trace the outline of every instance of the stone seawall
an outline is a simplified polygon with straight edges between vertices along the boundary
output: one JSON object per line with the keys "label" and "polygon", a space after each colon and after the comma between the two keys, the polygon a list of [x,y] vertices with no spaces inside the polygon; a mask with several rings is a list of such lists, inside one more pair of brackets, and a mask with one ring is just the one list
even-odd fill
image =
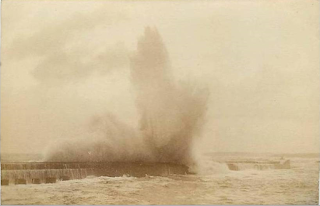
{"label": "stone seawall", "polygon": [[1,163],[1,185],[16,184],[28,184],[53,183],[57,181],[63,181],[73,179],[82,179],[88,176],[107,176],[114,177],[126,175],[137,177],[143,177],[147,175],[152,176],[167,176],[173,174],[189,174],[187,166],[183,165],[167,163],[146,163],[124,162],[26,162],[21,163]]}
{"label": "stone seawall", "polygon": [[226,163],[229,169],[232,170],[238,171],[241,170],[254,169],[259,170],[278,169],[289,169],[291,168],[290,164],[290,160],[285,160],[281,161],[227,161]]}

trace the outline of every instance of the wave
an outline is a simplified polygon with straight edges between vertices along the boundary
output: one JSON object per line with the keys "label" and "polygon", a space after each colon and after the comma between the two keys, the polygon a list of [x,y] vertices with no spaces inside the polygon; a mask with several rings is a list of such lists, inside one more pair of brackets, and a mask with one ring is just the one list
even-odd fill
{"label": "wave", "polygon": [[45,156],[45,161],[139,161],[166,162],[191,165],[195,164],[192,149],[194,141],[201,135],[202,128],[205,122],[205,116],[207,108],[207,101],[209,94],[208,90],[186,82],[176,82],[171,73],[171,66],[168,53],[164,44],[156,28],[147,27],[142,37],[138,40],[137,51],[132,55],[130,69],[132,86],[135,90],[136,98],[132,100],[136,102],[136,107],[139,113],[139,128],[133,128],[118,119],[115,114],[108,114],[101,117],[97,117],[91,122],[92,128],[90,132],[83,138],[71,139],[64,140],[49,146]]}

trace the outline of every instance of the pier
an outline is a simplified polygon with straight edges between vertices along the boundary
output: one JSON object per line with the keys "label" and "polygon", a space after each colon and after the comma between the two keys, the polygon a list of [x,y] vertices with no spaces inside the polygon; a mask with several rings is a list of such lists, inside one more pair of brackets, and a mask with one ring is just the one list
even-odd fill
{"label": "pier", "polygon": [[116,177],[126,175],[136,177],[145,177],[146,175],[153,176],[168,176],[172,174],[189,174],[187,166],[183,165],[168,163],[151,163],[129,162],[23,162],[19,163],[16,162],[12,163],[1,163],[1,185],[18,184],[30,184],[53,183],[60,181],[65,181],[75,179],[82,179],[88,176],[103,176]]}
{"label": "pier", "polygon": [[240,171],[238,170],[254,169],[258,170],[277,169],[289,169],[291,168],[290,164],[290,160],[284,160],[280,161],[228,161],[226,162],[229,169],[231,170]]}

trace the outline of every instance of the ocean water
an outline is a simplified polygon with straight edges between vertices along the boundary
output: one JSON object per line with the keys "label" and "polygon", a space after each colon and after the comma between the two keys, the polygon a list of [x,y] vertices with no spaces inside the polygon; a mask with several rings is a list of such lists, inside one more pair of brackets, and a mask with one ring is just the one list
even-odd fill
{"label": "ocean water", "polygon": [[2,204],[318,204],[319,195],[318,186],[319,180],[319,157],[297,156],[287,157],[291,162],[291,169],[273,169],[257,170],[248,168],[244,168],[239,171],[231,171],[223,162],[227,160],[255,160],[259,159],[268,160],[274,160],[278,158],[273,155],[247,155],[231,154],[225,155],[208,154],[202,160],[201,166],[196,175],[174,175],[166,177],[159,177],[147,176],[142,178],[138,178],[126,176],[120,177],[96,177],[90,176],[85,179],[65,181],[49,184],[10,185],[1,187],[1,198]]}

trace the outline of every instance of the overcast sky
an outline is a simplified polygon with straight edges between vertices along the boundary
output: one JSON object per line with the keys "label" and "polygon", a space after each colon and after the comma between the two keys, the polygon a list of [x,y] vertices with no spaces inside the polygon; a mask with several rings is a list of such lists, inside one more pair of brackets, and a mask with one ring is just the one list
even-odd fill
{"label": "overcast sky", "polygon": [[202,139],[198,146],[206,150],[224,152],[319,152],[319,146],[319,1],[286,0],[274,1],[264,0],[166,1],[122,1],[61,1],[11,0],[2,2],[1,85],[1,151],[6,152],[39,152],[53,140],[80,137],[92,116],[110,111],[127,123],[136,126],[138,121],[133,92],[130,82],[129,57],[136,49],[137,39],[143,34],[145,26],[153,26],[157,28],[168,50],[175,79],[195,82],[210,89],[207,119]]}

